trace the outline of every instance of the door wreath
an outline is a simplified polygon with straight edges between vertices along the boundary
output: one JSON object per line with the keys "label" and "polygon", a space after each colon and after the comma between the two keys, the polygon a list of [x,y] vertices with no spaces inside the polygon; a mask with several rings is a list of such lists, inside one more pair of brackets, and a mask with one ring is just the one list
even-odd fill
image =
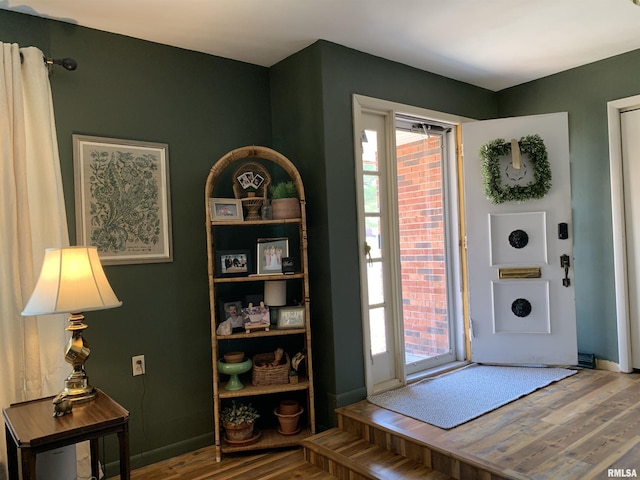
{"label": "door wreath", "polygon": [[503,179],[500,166],[500,157],[511,153],[511,144],[502,139],[495,139],[481,147],[479,153],[482,163],[482,172],[484,184],[484,195],[494,204],[499,204],[509,201],[519,201],[543,198],[550,189],[552,177],[546,147],[542,139],[538,134],[521,137],[519,144],[521,153],[526,153],[533,168],[534,180],[526,185],[503,185]]}

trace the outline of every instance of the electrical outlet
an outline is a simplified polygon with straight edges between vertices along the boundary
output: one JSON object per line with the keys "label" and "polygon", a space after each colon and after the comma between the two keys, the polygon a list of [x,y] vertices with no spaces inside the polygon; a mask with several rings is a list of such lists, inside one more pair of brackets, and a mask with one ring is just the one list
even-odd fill
{"label": "electrical outlet", "polygon": [[144,355],[132,356],[132,372],[133,376],[144,375],[146,372],[145,360]]}

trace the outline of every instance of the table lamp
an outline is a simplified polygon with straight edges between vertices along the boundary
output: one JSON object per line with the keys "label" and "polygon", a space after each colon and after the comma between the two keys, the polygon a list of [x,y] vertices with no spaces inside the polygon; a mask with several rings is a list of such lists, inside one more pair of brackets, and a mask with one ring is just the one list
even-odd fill
{"label": "table lamp", "polygon": [[89,401],[96,397],[96,389],[89,384],[84,365],[90,353],[90,348],[82,334],[87,325],[83,323],[84,317],[80,312],[113,308],[122,305],[111,288],[102,267],[96,247],[71,247],[46,249],[42,269],[34,290],[21,315],[26,316],[69,313],[67,331],[73,332],[65,351],[65,360],[73,366],[73,372],[66,378],[64,388],[54,400],[54,404],[64,399],[73,403]]}
{"label": "table lamp", "polygon": [[278,307],[286,305],[286,281],[264,281],[264,304],[270,307],[270,322],[275,325],[278,317],[279,309],[273,307]]}

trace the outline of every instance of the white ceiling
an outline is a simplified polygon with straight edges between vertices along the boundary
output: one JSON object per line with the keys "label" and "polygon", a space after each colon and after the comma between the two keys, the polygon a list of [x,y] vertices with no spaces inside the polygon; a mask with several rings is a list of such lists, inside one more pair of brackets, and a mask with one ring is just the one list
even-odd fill
{"label": "white ceiling", "polygon": [[0,8],[51,18],[84,26],[268,67],[320,39],[331,41],[351,48],[496,91],[588,63],[640,48],[640,7],[627,0],[180,0],[172,2],[158,0],[0,0]]}

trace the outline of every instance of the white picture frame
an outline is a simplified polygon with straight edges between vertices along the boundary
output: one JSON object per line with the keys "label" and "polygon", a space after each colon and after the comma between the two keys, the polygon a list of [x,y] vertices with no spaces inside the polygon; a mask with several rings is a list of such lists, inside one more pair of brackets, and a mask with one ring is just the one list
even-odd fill
{"label": "white picture frame", "polygon": [[74,182],[77,244],[97,247],[101,262],[106,265],[113,264],[128,264],[172,262],[172,243],[168,154],[168,144],[73,134]]}
{"label": "white picture frame", "polygon": [[211,221],[215,222],[230,221],[244,221],[242,203],[240,199],[220,198],[209,198],[209,208]]}

